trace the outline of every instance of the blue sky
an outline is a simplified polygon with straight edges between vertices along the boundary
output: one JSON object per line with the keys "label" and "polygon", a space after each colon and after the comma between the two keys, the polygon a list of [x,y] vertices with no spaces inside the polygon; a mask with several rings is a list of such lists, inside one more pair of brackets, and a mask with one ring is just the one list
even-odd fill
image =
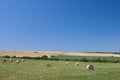
{"label": "blue sky", "polygon": [[104,52],[104,51],[108,52],[115,51],[120,51],[120,1],[118,0],[0,0],[0,50],[30,50],[51,51],[77,51],[81,52],[94,51],[100,51]]}

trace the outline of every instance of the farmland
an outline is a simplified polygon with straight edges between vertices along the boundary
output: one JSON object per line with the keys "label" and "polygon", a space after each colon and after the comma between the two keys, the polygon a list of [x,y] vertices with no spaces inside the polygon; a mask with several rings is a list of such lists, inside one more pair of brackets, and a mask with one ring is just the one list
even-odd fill
{"label": "farmland", "polygon": [[[120,59],[119,54],[115,54],[95,53],[83,53],[59,52],[47,52],[23,51],[0,51],[0,80],[120,80]],[[21,60],[23,56],[25,58],[26,55],[27,56],[34,58],[32,59],[25,59],[25,61],[25,62],[16,63],[16,60]],[[86,67],[89,63],[90,64],[94,65],[95,69],[90,71],[91,70],[87,70]],[[44,55],[46,55],[50,58],[46,60],[39,58],[36,60],[35,58],[43,56]],[[107,60],[107,62],[103,63],[105,62],[93,61],[94,60]],[[50,67],[46,67],[47,63],[49,63],[53,66]],[[4,59],[8,61],[5,63],[2,62],[3,58]],[[81,64],[78,66],[74,65],[78,62]],[[89,61],[80,61],[83,59],[87,59]],[[8,56],[10,56],[10,58],[5,58],[6,54]],[[9,59],[13,59],[13,62],[9,62]],[[66,60],[68,61],[68,65],[65,65]],[[16,56],[14,59],[13,56]],[[112,60],[112,64],[111,62]],[[54,57],[51,57],[52,56]],[[119,62],[116,62],[117,61]]]}
{"label": "farmland", "polygon": [[48,51],[49,52],[45,51],[16,51],[12,50],[10,51],[0,51],[0,56],[6,56],[4,55],[12,56],[21,57],[25,56],[34,57],[42,57],[40,56],[47,55],[49,57],[53,55],[57,56],[60,55],[73,56],[95,56],[108,57],[112,57],[110,56],[116,57],[120,57],[120,55],[119,54],[105,53],[99,53],[95,52],[91,53],[85,52],[54,52],[50,51],[52,52]]}
{"label": "farmland", "polygon": [[[2,62],[2,58],[0,58],[0,80],[120,80],[120,63],[103,63],[87,62],[80,62],[80,66],[75,66],[75,63],[78,61],[67,61],[70,63],[67,65],[65,65],[65,61],[58,61],[44,60],[40,60],[26,59],[26,61],[18,64],[14,61],[16,61],[16,58],[12,60],[15,60],[11,63],[12,62],[8,62],[9,58],[4,58],[8,61],[5,63]],[[95,68],[96,69],[92,71],[86,70],[86,66],[89,64],[93,64]],[[50,67],[46,67],[46,65],[48,62],[52,64],[52,66]]]}
{"label": "farmland", "polygon": [[60,56],[57,56],[53,57],[55,56],[51,57],[51,59],[58,60],[63,60],[72,61],[76,61],[89,62],[112,62],[116,63],[119,62],[120,64],[120,57],[107,56],[103,57],[105,56],[77,56],[63,55],[58,55]]}

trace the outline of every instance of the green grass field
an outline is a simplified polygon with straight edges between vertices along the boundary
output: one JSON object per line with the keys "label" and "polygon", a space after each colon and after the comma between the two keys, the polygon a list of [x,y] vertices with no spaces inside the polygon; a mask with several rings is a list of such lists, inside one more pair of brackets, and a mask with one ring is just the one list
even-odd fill
{"label": "green grass field", "polygon": [[[18,63],[20,64],[15,63],[15,61],[11,63],[10,62],[4,63],[2,62],[2,58],[0,58],[0,80],[120,80],[120,63],[103,63],[87,62],[80,62],[80,66],[75,66],[75,63],[78,61],[67,61],[70,63],[67,65],[65,65],[65,61],[56,61],[44,60],[40,60],[26,59],[26,61],[24,62]],[[86,66],[89,64],[93,64],[95,68],[95,70],[93,71],[86,70]],[[46,65],[48,62],[52,64],[52,67],[46,67]]]}
{"label": "green grass field", "polygon": [[113,62],[117,61],[120,62],[120,57],[116,57],[110,56],[112,57],[108,56],[104,57],[100,56],[70,56],[66,55],[68,56],[64,55],[60,55],[58,56],[52,57],[52,59],[57,59],[64,60],[68,59],[69,60],[77,60],[78,61],[82,59],[86,59],[90,61],[98,59],[103,60],[101,61],[106,60],[108,62]]}

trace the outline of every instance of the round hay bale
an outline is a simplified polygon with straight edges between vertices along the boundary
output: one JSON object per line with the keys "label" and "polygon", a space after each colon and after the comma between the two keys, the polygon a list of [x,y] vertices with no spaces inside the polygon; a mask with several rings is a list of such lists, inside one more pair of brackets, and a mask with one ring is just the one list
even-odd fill
{"label": "round hay bale", "polygon": [[24,59],[20,60],[23,62],[26,60]]}
{"label": "round hay bale", "polygon": [[94,66],[92,65],[87,65],[86,69],[87,67],[87,70],[94,70]]}
{"label": "round hay bale", "polygon": [[16,60],[16,63],[20,63],[20,60]]}
{"label": "round hay bale", "polygon": [[78,62],[74,65],[79,66],[80,63]]}
{"label": "round hay bale", "polygon": [[13,62],[13,60],[11,59],[9,59],[9,62]]}
{"label": "round hay bale", "polygon": [[70,63],[66,62],[65,61],[65,65],[68,65]]}
{"label": "round hay bale", "polygon": [[49,63],[47,63],[47,67],[51,67],[52,65]]}

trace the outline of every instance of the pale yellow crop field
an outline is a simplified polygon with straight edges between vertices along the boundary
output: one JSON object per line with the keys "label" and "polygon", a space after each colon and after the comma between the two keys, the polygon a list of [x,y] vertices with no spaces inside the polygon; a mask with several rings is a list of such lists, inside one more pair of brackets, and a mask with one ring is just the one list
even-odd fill
{"label": "pale yellow crop field", "polygon": [[21,57],[25,56],[34,57],[40,57],[44,55],[47,55],[49,58],[51,55],[55,55],[56,56],[61,54],[61,52],[46,52],[32,51],[0,51],[0,56],[4,56],[7,55],[13,57],[11,56]]}
{"label": "pale yellow crop field", "polygon": [[78,56],[95,56],[108,57],[112,57],[110,56],[116,57],[120,57],[120,55],[116,54],[106,53],[90,53],[84,52],[86,53],[82,52],[69,52],[67,53],[62,54],[65,55]]}
{"label": "pale yellow crop field", "polygon": [[0,56],[4,56],[7,55],[12,57],[13,56],[21,57],[25,56],[34,57],[40,57],[44,55],[47,55],[49,57],[53,55],[57,56],[58,55],[64,55],[77,56],[101,56],[110,57],[108,56],[120,57],[120,55],[116,54],[112,54],[106,53],[108,54],[100,53],[91,53],[77,52],[51,52],[47,51],[49,52],[45,51],[0,51]]}

